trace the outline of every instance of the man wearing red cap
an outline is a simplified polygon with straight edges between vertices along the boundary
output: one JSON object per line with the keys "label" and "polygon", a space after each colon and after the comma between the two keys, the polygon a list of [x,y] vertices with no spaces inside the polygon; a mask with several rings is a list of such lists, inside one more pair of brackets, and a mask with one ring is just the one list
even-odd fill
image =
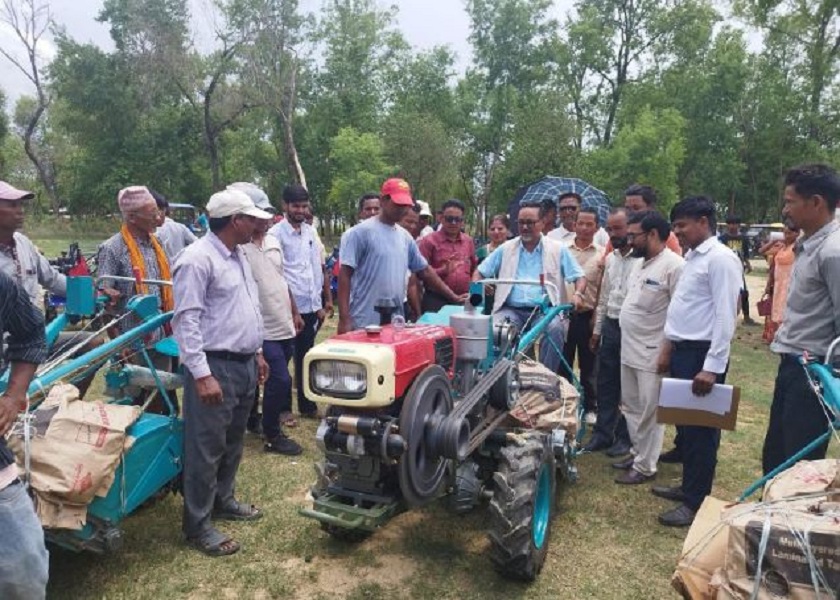
{"label": "man wearing red cap", "polygon": [[339,320],[338,333],[380,323],[380,316],[376,311],[377,306],[389,305],[395,314],[402,314],[406,288],[405,274],[408,269],[420,278],[428,289],[438,293],[451,303],[460,303],[465,297],[457,296],[437,275],[420,253],[416,244],[407,231],[397,225],[407,211],[414,206],[409,184],[401,179],[394,178],[386,180],[381,189],[381,209],[377,217],[365,220],[344,233],[341,239],[340,255],[342,260],[338,288]]}

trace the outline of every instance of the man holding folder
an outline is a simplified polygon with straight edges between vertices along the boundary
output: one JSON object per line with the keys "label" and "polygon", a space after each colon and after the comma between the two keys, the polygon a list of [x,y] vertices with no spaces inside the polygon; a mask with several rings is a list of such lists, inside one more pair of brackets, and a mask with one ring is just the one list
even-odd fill
{"label": "man holding folder", "polygon": [[[671,211],[672,228],[683,246],[691,250],[686,254],[684,268],[668,310],[664,334],[671,344],[661,355],[658,367],[663,372],[669,370],[672,378],[692,380],[692,392],[699,397],[708,395],[714,384],[724,382],[729,360],[730,345],[736,326],[738,300],[742,285],[743,271],[739,258],[716,238],[715,204],[710,198],[699,196],[682,199]],[[705,497],[711,493],[721,432],[716,427],[678,426],[684,456],[682,485],[678,487],[653,486],[652,491],[657,496],[680,502],[678,506],[659,515],[658,521],[664,526],[689,527]]]}

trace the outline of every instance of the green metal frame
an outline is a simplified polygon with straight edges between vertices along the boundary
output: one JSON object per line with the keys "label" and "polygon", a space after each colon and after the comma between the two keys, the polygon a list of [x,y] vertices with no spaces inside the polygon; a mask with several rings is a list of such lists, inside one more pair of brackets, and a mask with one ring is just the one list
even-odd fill
{"label": "green metal frame", "polygon": [[306,517],[312,518],[326,524],[340,527],[351,530],[373,531],[385,524],[398,513],[405,509],[400,502],[395,502],[379,504],[366,508],[347,504],[334,494],[327,493],[314,500],[313,509],[300,509],[299,514]]}

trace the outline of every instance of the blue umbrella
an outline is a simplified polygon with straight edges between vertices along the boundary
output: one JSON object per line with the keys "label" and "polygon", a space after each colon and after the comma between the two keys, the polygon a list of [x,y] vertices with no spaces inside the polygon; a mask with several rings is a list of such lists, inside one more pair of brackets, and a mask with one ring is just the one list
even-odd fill
{"label": "blue umbrella", "polygon": [[602,191],[581,179],[551,176],[547,176],[526,186],[517,195],[519,204],[529,202],[542,202],[550,199],[556,204],[559,196],[565,193],[575,193],[581,197],[583,208],[597,210],[599,222],[602,225],[606,223],[612,205],[607,195]]}

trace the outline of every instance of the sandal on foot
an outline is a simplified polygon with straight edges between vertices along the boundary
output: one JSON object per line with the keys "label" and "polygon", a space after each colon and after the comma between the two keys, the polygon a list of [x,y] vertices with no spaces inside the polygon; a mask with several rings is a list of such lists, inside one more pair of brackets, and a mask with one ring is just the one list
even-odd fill
{"label": "sandal on foot", "polygon": [[217,557],[226,556],[234,554],[240,550],[240,544],[231,537],[224,534],[214,529],[212,529],[201,536],[194,538],[186,538],[186,543],[206,555],[212,557]]}
{"label": "sandal on foot", "polygon": [[235,501],[222,508],[214,509],[212,517],[217,520],[240,521],[254,521],[262,518],[263,514],[261,510],[252,504],[246,504]]}

